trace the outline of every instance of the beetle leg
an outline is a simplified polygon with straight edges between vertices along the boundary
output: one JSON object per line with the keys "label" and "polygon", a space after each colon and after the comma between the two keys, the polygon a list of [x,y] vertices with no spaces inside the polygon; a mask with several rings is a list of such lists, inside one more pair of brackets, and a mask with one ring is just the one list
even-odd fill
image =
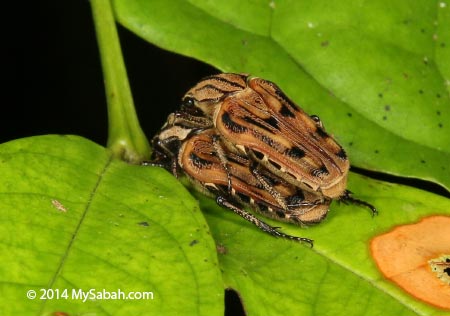
{"label": "beetle leg", "polygon": [[173,174],[177,179],[178,177],[178,169],[176,161],[176,159],[170,159],[170,161],[145,161],[141,162],[141,166],[147,166],[163,168],[167,170]]}
{"label": "beetle leg", "polygon": [[174,176],[178,178],[178,173],[177,158],[175,153],[177,153],[180,146],[180,141],[177,137],[173,136],[163,140],[159,139],[154,139],[153,142],[154,150],[152,154],[152,161],[148,162],[143,162],[142,165],[149,166],[155,166],[162,167],[171,172]]}
{"label": "beetle leg", "polygon": [[277,230],[277,227],[271,226],[258,218],[252,214],[236,206],[229,201],[223,196],[218,196],[216,200],[217,204],[232,211],[246,220],[252,223],[260,229],[269,234],[273,236],[278,237],[294,240],[300,242],[304,242],[308,243],[312,247],[313,245],[313,240],[307,238],[294,236],[286,234]]}
{"label": "beetle leg", "polygon": [[266,191],[271,195],[284,210],[288,210],[288,207],[284,199],[285,198],[282,198],[280,193],[273,188],[273,186],[268,183],[261,174],[258,169],[260,165],[256,165],[256,167],[254,163],[249,167],[251,172],[255,177],[263,186]]}
{"label": "beetle leg", "polygon": [[378,212],[376,208],[374,206],[367,202],[353,197],[352,194],[352,192],[348,190],[345,190],[343,195],[339,198],[339,201],[341,201],[345,203],[350,203],[355,204],[360,206],[364,206],[370,209],[372,213],[372,216],[374,216],[378,214]]}

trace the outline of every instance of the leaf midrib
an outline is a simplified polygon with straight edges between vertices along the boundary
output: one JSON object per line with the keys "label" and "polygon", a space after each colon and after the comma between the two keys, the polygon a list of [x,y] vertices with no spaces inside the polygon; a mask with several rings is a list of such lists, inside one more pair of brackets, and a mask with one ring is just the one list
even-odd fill
{"label": "leaf midrib", "polygon": [[[94,198],[103,179],[103,177],[111,163],[113,158],[111,154],[99,174],[97,180],[92,189],[88,199],[86,205],[75,229],[62,257],[60,262],[52,278],[51,278],[47,287],[49,289],[53,288],[54,285],[60,275],[62,270],[71,250],[73,245],[75,241],[78,236],[78,233],[85,219],[87,214],[91,207],[92,202]],[[47,300],[43,300],[40,311],[36,314],[40,315],[43,313]]]}

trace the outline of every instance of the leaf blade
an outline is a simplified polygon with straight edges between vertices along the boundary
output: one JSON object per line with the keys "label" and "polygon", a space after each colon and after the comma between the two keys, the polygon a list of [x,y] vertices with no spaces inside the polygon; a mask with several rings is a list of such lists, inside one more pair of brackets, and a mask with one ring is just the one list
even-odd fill
{"label": "leaf blade", "polygon": [[[75,313],[95,312],[101,315],[139,313],[151,311],[175,314],[185,311],[195,314],[219,314],[223,309],[223,292],[221,275],[218,270],[214,242],[208,234],[205,222],[196,203],[179,183],[163,170],[129,165],[111,158],[111,152],[82,138],[70,136],[43,136],[9,142],[0,146],[0,167],[2,175],[0,207],[2,239],[2,261],[6,263],[0,270],[3,297],[2,310],[6,313],[51,313],[57,311],[67,311]],[[25,294],[28,289],[35,289],[40,296],[42,288],[65,289],[105,291],[153,291],[153,300],[88,300],[85,304],[79,299],[27,300]],[[181,286],[190,290],[177,292],[178,304],[165,304]],[[177,194],[182,200],[172,200],[172,193]],[[23,266],[29,267],[22,273]]]}
{"label": "leaf blade", "polygon": [[[304,229],[267,219],[263,220],[275,226],[282,226],[282,230],[290,234],[315,239],[314,248],[267,236],[228,211],[216,207],[211,200],[200,197],[201,205],[218,245],[224,249],[219,255],[219,259],[227,286],[238,291],[246,309],[250,313],[259,314],[265,312],[272,315],[299,313],[306,315],[379,315],[395,310],[395,315],[448,315],[444,312],[417,300],[387,280],[383,278],[372,259],[367,241],[374,237],[391,229],[395,226],[417,221],[424,216],[432,214],[440,214],[450,216],[450,203],[447,199],[422,191],[403,186],[383,183],[352,174],[349,188],[358,188],[358,197],[372,196],[370,202],[375,204],[381,213],[373,219],[366,210],[352,205],[338,205],[333,203],[327,219],[318,225]],[[432,209],[427,202],[433,205]]]}
{"label": "leaf blade", "polygon": [[[318,114],[329,131],[333,133],[347,150],[353,165],[400,176],[420,178],[438,183],[450,190],[450,171],[446,164],[450,157],[450,124],[450,102],[446,78],[448,57],[437,51],[437,63],[434,62],[435,43],[430,25],[434,25],[434,18],[438,9],[436,3],[422,1],[412,8],[405,2],[380,1],[374,4],[357,3],[352,5],[335,7],[321,1],[307,7],[297,1],[276,2],[273,8],[266,3],[272,14],[270,18],[266,14],[251,16],[259,22],[243,22],[252,11],[237,11],[235,19],[229,16],[235,2],[222,6],[215,2],[216,11],[209,13],[210,3],[202,1],[172,1],[169,5],[163,1],[126,1],[116,0],[114,4],[119,22],[142,37],[164,48],[208,62],[227,72],[248,72],[276,82],[286,93],[310,114]],[[447,24],[440,23],[439,32],[444,40],[449,32]],[[270,31],[255,31],[255,24],[264,27],[270,23]],[[394,38],[385,32],[395,29]],[[384,27],[376,30],[377,21]],[[260,11],[262,3],[254,5]],[[426,26],[427,34],[420,32]],[[355,11],[360,17],[355,21]],[[423,62],[428,57],[428,65]],[[353,32],[342,32],[349,29]]]}

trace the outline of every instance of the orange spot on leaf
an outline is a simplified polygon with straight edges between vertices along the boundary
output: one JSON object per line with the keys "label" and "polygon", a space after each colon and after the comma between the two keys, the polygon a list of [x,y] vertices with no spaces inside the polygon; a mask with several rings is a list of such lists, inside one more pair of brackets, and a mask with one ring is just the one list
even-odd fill
{"label": "orange spot on leaf", "polygon": [[440,278],[432,270],[430,263],[443,256],[450,255],[450,217],[442,216],[432,216],[423,219],[419,222],[415,224],[398,226],[388,233],[375,237],[371,242],[371,253],[378,267],[385,277],[395,283],[411,295],[421,300],[440,308],[446,309],[450,309],[450,285]]}

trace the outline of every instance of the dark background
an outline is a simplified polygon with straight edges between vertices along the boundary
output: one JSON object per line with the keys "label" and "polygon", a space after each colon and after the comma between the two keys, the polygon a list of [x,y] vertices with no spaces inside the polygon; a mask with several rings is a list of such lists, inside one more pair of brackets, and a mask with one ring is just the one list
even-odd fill
{"label": "dark background", "polygon": [[[107,110],[101,68],[94,27],[88,0],[54,0],[52,1],[30,1],[26,4],[18,1],[12,1],[2,6],[1,33],[2,45],[1,90],[2,110],[0,116],[0,143],[29,136],[48,134],[76,134],[92,140],[101,145],[106,145],[107,137]],[[165,121],[169,113],[179,107],[179,101],[185,92],[202,77],[219,71],[199,61],[165,51],[142,40],[122,27],[118,26],[119,35],[137,112],[143,129],[149,139],[155,134]],[[226,315],[239,315],[243,313],[237,294],[233,291],[226,291]]]}
{"label": "dark background", "polygon": [[[22,137],[44,134],[77,134],[92,140],[102,145],[106,144],[107,130],[106,102],[96,37],[88,0],[30,2],[26,7],[18,2],[9,5],[3,14],[6,18],[2,23],[2,51],[7,56],[3,60],[2,75],[3,105],[4,110],[0,118],[0,143]],[[165,51],[142,40],[119,25],[119,34],[137,111],[143,128],[149,138],[161,127],[169,113],[179,106],[179,101],[183,94],[202,77],[219,71],[201,62]]]}

